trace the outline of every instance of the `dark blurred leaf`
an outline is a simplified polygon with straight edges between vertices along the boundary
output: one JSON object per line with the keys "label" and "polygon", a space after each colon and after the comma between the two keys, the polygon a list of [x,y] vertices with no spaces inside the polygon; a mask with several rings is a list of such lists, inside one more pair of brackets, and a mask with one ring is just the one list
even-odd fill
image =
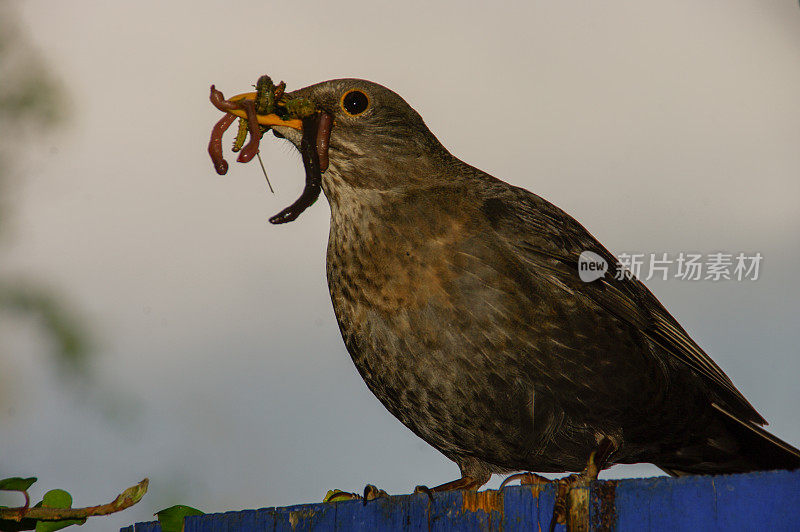
{"label": "dark blurred leaf", "polygon": [[35,530],[37,520],[24,518],[19,521],[0,519],[0,531],[5,532],[13,532],[29,530]]}
{"label": "dark blurred leaf", "polygon": [[44,330],[49,334],[56,346],[56,352],[60,355],[57,360],[65,370],[80,373],[85,366],[86,357],[89,351],[85,334],[63,303],[58,302],[57,298],[41,289],[18,281],[11,283],[0,281],[0,310],[4,309],[34,316],[38,318]]}
{"label": "dark blurred leaf", "polygon": [[[3,187],[7,176],[15,174],[15,160],[21,148],[35,140],[41,141],[63,116],[67,105],[64,91],[26,35],[23,26],[19,23],[15,3],[0,1],[0,83],[0,224],[5,216]],[[44,332],[50,335],[56,347],[54,360],[74,375],[85,376],[86,344],[83,333],[76,320],[55,296],[36,286],[27,286],[17,279],[0,278],[0,311],[34,314],[40,319]]]}

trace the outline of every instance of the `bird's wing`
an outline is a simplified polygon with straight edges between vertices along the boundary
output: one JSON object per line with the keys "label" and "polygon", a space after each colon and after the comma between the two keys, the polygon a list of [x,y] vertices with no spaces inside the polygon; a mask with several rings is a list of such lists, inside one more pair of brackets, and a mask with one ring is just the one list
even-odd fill
{"label": "bird's wing", "polygon": [[[644,284],[632,277],[617,278],[617,259],[574,219],[550,203],[524,189],[509,186],[502,182],[494,182],[484,197],[482,211],[500,238],[548,281],[577,297],[587,298],[639,331],[676,359],[690,367],[707,381],[723,402],[746,421],[762,424],[766,422],[735,387],[726,374],[689,336]],[[591,251],[601,256],[609,264],[609,271],[604,277],[588,283],[581,281],[578,275],[578,258],[583,251]]]}

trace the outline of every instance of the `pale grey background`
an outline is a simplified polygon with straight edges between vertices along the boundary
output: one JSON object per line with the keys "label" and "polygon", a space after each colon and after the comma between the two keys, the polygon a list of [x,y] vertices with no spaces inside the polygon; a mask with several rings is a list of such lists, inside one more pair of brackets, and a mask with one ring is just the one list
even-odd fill
{"label": "pale grey background", "polygon": [[[12,226],[6,229],[1,271],[41,279],[71,302],[96,339],[95,388],[84,394],[58,384],[37,327],[22,319],[0,324],[11,358],[0,360],[0,475],[37,474],[42,488],[67,487],[79,505],[99,503],[148,475],[152,490],[139,506],[116,517],[86,525],[82,530],[110,530],[178,502],[211,511],[319,501],[329,488],[360,490],[369,481],[395,493],[454,479],[458,469],[393,419],[369,393],[354,369],[339,337],[323,276],[329,210],[323,199],[294,223],[275,228],[265,220],[295,199],[303,185],[300,157],[283,142],[266,137],[261,151],[278,195],[270,196],[257,165],[232,165],[228,176],[217,177],[205,151],[210,128],[219,116],[206,99],[212,81],[228,95],[244,91],[265,72],[295,88],[333,77],[364,77],[391,87],[409,100],[451,152],[490,173],[540,194],[571,213],[613,251],[761,252],[765,257],[758,282],[648,282],[662,301],[719,363],[783,439],[800,443],[797,337],[800,169],[800,9],[795,1],[742,0],[708,1],[520,2],[510,5],[457,2],[238,2],[229,10],[209,2],[15,1],[24,30],[60,80],[70,102],[73,118],[42,145],[19,154],[23,180],[9,188]],[[606,476],[655,474],[650,466],[614,469]]]}

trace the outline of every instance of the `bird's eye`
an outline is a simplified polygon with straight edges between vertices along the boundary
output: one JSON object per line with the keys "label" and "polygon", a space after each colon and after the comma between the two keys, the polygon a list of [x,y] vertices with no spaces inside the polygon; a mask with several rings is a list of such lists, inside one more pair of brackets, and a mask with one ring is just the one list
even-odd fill
{"label": "bird's eye", "polygon": [[364,112],[369,107],[369,99],[366,94],[358,90],[353,90],[348,92],[342,97],[341,106],[348,114],[355,116]]}

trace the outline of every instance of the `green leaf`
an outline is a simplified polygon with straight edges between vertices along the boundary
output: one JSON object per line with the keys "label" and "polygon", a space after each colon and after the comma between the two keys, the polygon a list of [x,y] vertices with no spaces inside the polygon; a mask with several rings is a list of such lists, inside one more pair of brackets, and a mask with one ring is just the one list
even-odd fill
{"label": "green leaf", "polygon": [[176,505],[157,512],[155,513],[161,526],[162,532],[182,532],[185,516],[202,515],[205,513],[193,507],[182,505]]}
{"label": "green leaf", "polygon": [[43,500],[41,501],[41,505],[46,508],[71,508],[72,502],[72,497],[67,491],[59,489],[49,490],[43,497]]}
{"label": "green leaf", "polygon": [[[72,497],[67,491],[59,489],[55,489],[47,492],[44,496],[42,501],[36,505],[37,507],[54,508],[63,508],[61,509],[71,508],[72,502]],[[86,519],[73,519],[69,520],[49,521],[38,520],[36,524],[35,532],[52,532],[73,525],[80,525],[85,523]]]}
{"label": "green leaf", "polygon": [[325,503],[329,503],[346,501],[358,499],[361,497],[353,493],[343,491],[338,489],[328,491],[322,502]]}
{"label": "green leaf", "polygon": [[12,477],[0,480],[0,490],[11,491],[18,491],[25,492],[31,485],[37,481],[36,477],[23,478],[21,477]]}

